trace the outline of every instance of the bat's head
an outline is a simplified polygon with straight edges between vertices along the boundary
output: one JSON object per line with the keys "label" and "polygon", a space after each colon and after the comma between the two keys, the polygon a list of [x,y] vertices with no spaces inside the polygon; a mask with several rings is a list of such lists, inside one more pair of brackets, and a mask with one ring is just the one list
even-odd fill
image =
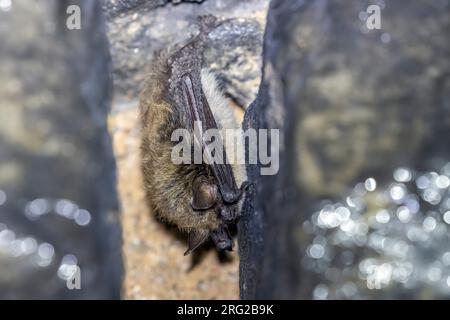
{"label": "bat's head", "polygon": [[189,248],[185,254],[188,254],[194,250],[210,236],[218,249],[231,251],[233,247],[233,241],[228,231],[227,226],[235,222],[239,216],[239,212],[238,203],[242,196],[243,192],[247,187],[246,183],[235,193],[232,192],[225,197],[223,196],[218,182],[214,175],[198,175],[194,180],[192,186],[192,197],[190,203],[193,210],[199,214],[205,211],[213,210],[217,216],[221,220],[221,224],[216,228],[212,230],[199,230],[191,231],[189,239]]}
{"label": "bat's head", "polygon": [[194,210],[198,211],[212,209],[216,212],[217,216],[225,223],[231,223],[235,221],[238,215],[238,211],[237,204],[242,195],[242,190],[237,188],[235,193],[231,189],[225,198],[221,191],[219,184],[214,176],[209,177],[204,175],[199,175],[194,179],[193,186],[193,195],[191,201],[191,205]]}

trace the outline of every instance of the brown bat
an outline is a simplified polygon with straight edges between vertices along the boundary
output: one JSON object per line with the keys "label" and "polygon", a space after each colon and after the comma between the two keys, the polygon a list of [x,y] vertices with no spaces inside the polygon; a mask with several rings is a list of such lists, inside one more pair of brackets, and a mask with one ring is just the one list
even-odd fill
{"label": "brown bat", "polygon": [[[217,26],[216,19],[210,15],[200,19],[200,33],[184,46],[162,52],[153,61],[150,73],[145,83],[141,96],[140,106],[143,125],[142,149],[144,178],[148,196],[155,212],[163,219],[178,226],[182,230],[187,231],[189,246],[184,255],[191,253],[211,236],[218,250],[232,250],[233,242],[228,230],[229,225],[235,223],[240,214],[244,191],[247,187],[245,165],[235,164],[203,162],[199,164],[174,164],[171,159],[172,149],[175,143],[171,140],[172,132],[177,129],[184,128],[194,133],[194,126],[201,121],[201,130],[214,129],[240,129],[239,125],[235,118],[230,104],[218,88],[214,76],[202,67],[203,48],[209,32]],[[209,151],[210,145],[202,139],[198,142],[203,150]],[[224,144],[224,160],[227,160],[227,144]],[[241,148],[237,148],[237,152],[243,153],[241,138]]]}

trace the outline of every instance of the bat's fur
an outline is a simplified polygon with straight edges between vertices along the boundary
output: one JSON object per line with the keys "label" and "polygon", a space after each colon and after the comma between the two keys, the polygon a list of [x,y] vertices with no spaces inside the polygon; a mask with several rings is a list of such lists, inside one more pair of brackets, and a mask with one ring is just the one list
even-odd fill
{"label": "bat's fur", "polygon": [[[175,165],[171,160],[172,147],[175,143],[169,140],[174,129],[187,128],[188,124],[184,123],[183,117],[176,112],[170,105],[168,97],[168,82],[170,70],[167,60],[169,56],[167,50],[153,60],[150,72],[146,80],[140,99],[140,106],[143,125],[143,132],[142,149],[144,178],[148,196],[153,209],[162,219],[174,224],[184,231],[193,231],[208,232],[218,228],[221,222],[216,213],[211,209],[199,212],[193,210],[190,204],[192,196],[192,186],[194,178],[200,173],[206,173],[210,169],[205,165]],[[214,76],[203,69],[201,73],[203,90],[219,128],[240,128],[230,104],[219,89]],[[231,165],[238,187],[246,180],[245,165]],[[243,153],[242,141],[237,151]],[[237,203],[239,212],[241,208],[242,199]]]}

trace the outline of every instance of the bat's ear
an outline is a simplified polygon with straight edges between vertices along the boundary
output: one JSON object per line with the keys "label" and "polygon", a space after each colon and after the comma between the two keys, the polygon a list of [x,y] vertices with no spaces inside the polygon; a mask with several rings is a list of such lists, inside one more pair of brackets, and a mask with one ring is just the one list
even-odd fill
{"label": "bat's ear", "polygon": [[185,256],[190,254],[190,253],[196,249],[203,243],[206,241],[209,235],[209,231],[207,230],[193,230],[189,232],[188,241],[188,248],[184,254]]}
{"label": "bat's ear", "polygon": [[212,207],[216,204],[218,197],[218,190],[217,186],[209,181],[205,176],[199,176],[195,178],[192,186],[193,190],[193,195],[191,201],[191,205],[194,210],[204,210],[208,209]]}

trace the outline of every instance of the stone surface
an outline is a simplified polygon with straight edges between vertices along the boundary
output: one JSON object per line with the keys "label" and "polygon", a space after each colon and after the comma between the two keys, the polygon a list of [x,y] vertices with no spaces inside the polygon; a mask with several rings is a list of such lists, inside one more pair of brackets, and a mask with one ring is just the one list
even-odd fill
{"label": "stone surface", "polygon": [[[321,280],[331,277],[333,273],[321,276],[307,268],[311,234],[304,230],[304,223],[309,223],[312,214],[318,210],[325,199],[345,201],[345,194],[360,181],[373,176],[381,186],[388,182],[395,167],[404,166],[424,171],[437,170],[436,164],[450,160],[450,151],[446,142],[450,128],[449,95],[449,49],[450,5],[448,1],[418,1],[405,5],[399,1],[381,1],[382,28],[378,30],[367,30],[364,19],[369,1],[299,1],[273,1],[270,6],[265,38],[263,79],[258,97],[245,116],[246,126],[256,128],[281,128],[280,171],[276,176],[258,177],[258,167],[249,166],[251,180],[255,182],[253,197],[247,204],[247,212],[239,227],[241,263],[241,298],[311,298]],[[422,298],[442,295],[432,291],[432,284],[423,284],[410,291],[401,286],[392,288],[391,294],[369,289],[368,296]],[[420,245],[406,238],[405,242],[412,249],[421,249]],[[363,249],[352,251],[357,256],[363,253]],[[317,292],[326,292],[320,286]]]}
{"label": "stone surface", "polygon": [[[0,8],[0,35],[2,42],[0,49],[0,118],[2,122],[0,132],[0,298],[37,298],[41,299],[60,298],[118,298],[120,293],[121,268],[120,249],[120,231],[117,214],[117,196],[115,190],[115,164],[106,121],[110,99],[110,59],[101,8],[98,2],[84,1],[47,1],[40,3],[23,1],[3,2]],[[69,31],[66,27],[66,9],[71,3],[82,6],[82,29]],[[64,278],[67,273],[67,265],[78,264],[81,269],[81,290],[68,290]]]}

